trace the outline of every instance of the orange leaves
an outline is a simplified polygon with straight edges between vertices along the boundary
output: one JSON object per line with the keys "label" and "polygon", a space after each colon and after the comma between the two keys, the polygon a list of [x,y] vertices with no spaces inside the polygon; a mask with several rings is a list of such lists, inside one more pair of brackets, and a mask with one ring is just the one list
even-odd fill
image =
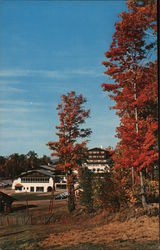
{"label": "orange leaves", "polygon": [[[115,81],[115,83],[107,84],[103,83],[101,86],[104,91],[111,92],[113,93],[108,96],[116,102],[115,107],[120,118],[120,124],[117,130],[117,136],[119,139],[119,143],[117,147],[118,151],[114,156],[115,168],[130,168],[134,166],[137,172],[144,168],[150,168],[157,160],[157,121],[158,97],[157,74],[157,62],[147,56],[152,49],[156,49],[156,40],[153,41],[153,35],[156,31],[156,1],[142,1],[141,5],[139,1],[131,0],[128,3],[129,12],[124,12],[120,14],[121,20],[114,25],[116,29],[114,34],[112,43],[109,49],[105,54],[106,60],[101,63],[107,68],[104,73],[112,77]],[[152,35],[152,40],[145,35],[147,34]]]}
{"label": "orange leaves", "polygon": [[85,119],[89,117],[90,110],[85,110],[83,106],[86,102],[86,100],[81,94],[77,95],[73,90],[66,95],[61,95],[61,103],[57,105],[57,110],[59,110],[58,114],[60,122],[60,125],[56,127],[59,140],[55,142],[49,142],[48,145],[53,152],[51,155],[58,156],[60,160],[59,167],[64,170],[69,169],[76,168],[79,163],[84,156],[86,149],[86,145],[87,141],[84,141],[77,143],[78,138],[79,139],[88,137],[91,133],[91,130],[88,128],[80,128],[85,121]]}
{"label": "orange leaves", "polygon": [[116,84],[106,84],[104,83],[101,85],[104,91],[112,91],[118,88],[118,85]]}

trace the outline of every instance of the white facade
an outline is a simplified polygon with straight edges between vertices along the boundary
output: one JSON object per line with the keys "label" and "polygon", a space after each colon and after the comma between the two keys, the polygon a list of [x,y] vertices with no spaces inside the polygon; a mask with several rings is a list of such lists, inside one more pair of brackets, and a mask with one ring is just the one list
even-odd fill
{"label": "white facade", "polygon": [[90,165],[92,164],[90,164],[84,163],[82,167],[86,167],[90,170],[95,173],[101,173],[110,172],[110,168],[109,165],[105,164],[107,165],[97,164]]}
{"label": "white facade", "polygon": [[50,177],[48,182],[23,182],[21,177],[18,177],[20,178],[14,180],[12,184],[12,188],[13,190],[14,188],[15,192],[46,192],[51,191],[51,190],[53,187],[53,179],[54,178]]}
{"label": "white facade", "polygon": [[58,182],[55,182],[55,190],[60,189],[66,189],[67,187],[67,181],[66,176],[63,176],[63,178],[62,176]]}
{"label": "white facade", "polygon": [[67,187],[67,183],[66,176],[62,175],[56,175],[54,171],[47,166],[42,166],[44,167],[40,169],[29,170],[26,172],[21,173],[21,174],[18,178],[13,181],[12,185],[12,189],[16,191],[14,192],[51,192],[54,187],[55,190],[62,189],[66,189]]}
{"label": "white facade", "polygon": [[83,165],[83,167],[87,167],[90,170],[95,173],[105,173],[110,172],[110,166],[108,165],[108,161],[110,157],[109,152],[107,150],[100,148],[93,148],[89,150],[88,149],[88,153],[86,161]]}
{"label": "white facade", "polygon": [[103,166],[105,165],[98,164],[100,165],[96,164],[98,165],[87,165],[87,168],[92,171],[96,173],[100,173],[109,172],[110,167],[107,165]]}

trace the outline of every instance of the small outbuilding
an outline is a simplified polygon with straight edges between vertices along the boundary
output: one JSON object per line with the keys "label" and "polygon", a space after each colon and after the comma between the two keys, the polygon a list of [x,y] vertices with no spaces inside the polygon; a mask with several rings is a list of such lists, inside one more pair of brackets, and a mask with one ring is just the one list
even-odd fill
{"label": "small outbuilding", "polygon": [[0,192],[0,212],[7,212],[7,213],[11,212],[12,208],[12,206],[11,208],[13,202],[17,200],[16,199],[2,192]]}

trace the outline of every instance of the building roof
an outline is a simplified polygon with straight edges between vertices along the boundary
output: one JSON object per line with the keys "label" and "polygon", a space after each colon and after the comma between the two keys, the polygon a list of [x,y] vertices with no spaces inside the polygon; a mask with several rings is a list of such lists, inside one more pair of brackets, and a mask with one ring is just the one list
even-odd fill
{"label": "building roof", "polygon": [[18,183],[14,186],[19,187],[23,187],[23,185],[19,183]]}
{"label": "building roof", "polygon": [[57,158],[54,159],[51,159],[52,163],[55,164],[60,160]]}
{"label": "building roof", "polygon": [[21,177],[29,173],[34,173],[35,172],[40,173],[47,176],[52,177],[54,177],[54,173],[49,170],[41,169],[32,169],[34,170],[29,170],[20,174],[19,176]]}
{"label": "building roof", "polygon": [[92,151],[96,150],[101,151],[105,151],[106,153],[106,149],[102,148],[94,147],[96,148],[92,148],[87,151]]}
{"label": "building roof", "polygon": [[50,166],[46,165],[41,165],[40,168],[44,168],[42,169],[53,171],[51,172],[55,171],[55,166],[52,167],[50,164]]}
{"label": "building roof", "polygon": [[34,171],[41,173],[50,177],[54,177],[55,175],[54,176],[53,172],[47,170],[41,169],[37,169]]}

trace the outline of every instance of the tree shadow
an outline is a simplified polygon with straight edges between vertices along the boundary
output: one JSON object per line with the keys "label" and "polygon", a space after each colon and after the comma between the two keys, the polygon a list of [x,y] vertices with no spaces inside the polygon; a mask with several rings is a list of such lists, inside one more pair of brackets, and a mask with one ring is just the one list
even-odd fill
{"label": "tree shadow", "polygon": [[153,241],[137,242],[134,240],[128,240],[126,241],[117,241],[112,243],[112,245],[108,245],[108,247],[106,244],[94,243],[89,242],[85,243],[81,243],[77,245],[65,247],[57,246],[51,248],[49,247],[44,249],[49,250],[53,249],[56,250],[157,250],[158,248],[158,241]]}
{"label": "tree shadow", "polygon": [[29,204],[31,205],[26,206],[28,205],[23,205],[15,207],[12,208],[12,212],[18,212],[16,211],[26,210],[26,209],[38,207],[39,206],[35,205]]}

